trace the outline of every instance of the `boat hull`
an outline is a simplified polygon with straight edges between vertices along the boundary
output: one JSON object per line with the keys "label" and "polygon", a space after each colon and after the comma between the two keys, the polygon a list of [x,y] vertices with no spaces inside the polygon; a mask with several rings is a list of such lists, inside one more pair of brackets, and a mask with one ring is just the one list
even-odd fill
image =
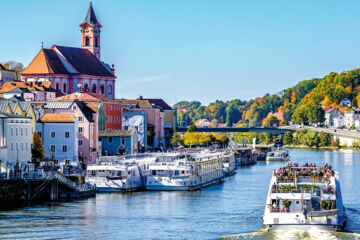
{"label": "boat hull", "polygon": [[153,191],[193,191],[208,187],[222,183],[224,180],[223,178],[212,181],[202,184],[201,184],[194,186],[185,186],[167,185],[148,185],[146,186],[146,190]]}
{"label": "boat hull", "polygon": [[266,225],[268,231],[295,231],[293,230],[300,231],[324,231],[329,232],[341,231],[343,228],[343,226],[335,225],[315,224],[272,224],[270,225]]}

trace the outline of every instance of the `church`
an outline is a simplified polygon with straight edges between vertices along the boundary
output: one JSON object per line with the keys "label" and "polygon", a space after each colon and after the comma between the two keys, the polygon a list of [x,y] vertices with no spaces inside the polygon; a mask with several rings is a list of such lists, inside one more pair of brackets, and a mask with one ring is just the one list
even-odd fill
{"label": "church", "polygon": [[101,61],[101,30],[102,26],[97,19],[91,2],[84,21],[81,25],[81,48],[70,47],[54,45],[49,49],[42,48],[32,61],[21,73],[21,80],[28,82],[41,82],[50,81],[55,89],[65,94],[83,91],[89,91],[111,99],[115,99],[115,81],[116,79],[114,67]]}

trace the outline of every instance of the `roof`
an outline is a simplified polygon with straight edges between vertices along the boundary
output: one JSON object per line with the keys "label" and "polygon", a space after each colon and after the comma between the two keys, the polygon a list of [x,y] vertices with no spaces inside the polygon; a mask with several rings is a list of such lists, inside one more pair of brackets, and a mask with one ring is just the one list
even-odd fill
{"label": "roof", "polygon": [[6,112],[0,112],[0,118],[20,118],[27,119],[31,119],[31,117],[28,117],[15,114],[11,114]]}
{"label": "roof", "polygon": [[23,74],[50,74],[73,75],[77,75],[81,74],[86,75],[106,77],[114,77],[114,75],[105,67],[103,63],[92,54],[89,50],[80,48],[69,47],[53,45],[50,49],[41,49],[40,51],[30,64],[20,73]]}
{"label": "roof", "polygon": [[119,102],[112,99],[102,96],[97,95],[96,93],[88,92],[84,92],[78,93],[80,92],[76,92],[66,95],[53,99],[49,100],[52,101],[75,101],[75,100],[87,102]]}
{"label": "roof", "polygon": [[73,102],[68,101],[62,102],[58,101],[60,102],[53,102],[49,101],[45,103],[44,108],[47,109],[66,109],[70,108],[73,103]]}
{"label": "roof", "polygon": [[162,99],[144,99],[147,100],[153,105],[159,106],[160,107],[164,110],[172,110],[172,108]]}
{"label": "roof", "polygon": [[62,114],[56,113],[45,113],[41,118],[39,121],[39,122],[46,123],[73,123],[75,122],[75,118],[74,115],[70,114],[60,113]]}
{"label": "roof", "polygon": [[98,108],[98,103],[90,102],[92,103],[86,103],[87,107],[91,109],[92,111],[97,112]]}
{"label": "roof", "polygon": [[23,89],[27,89],[29,91],[50,91],[52,92],[56,90],[52,88],[52,84],[50,81],[38,82],[32,82],[14,81],[4,82],[0,87],[0,93],[4,93],[11,92],[16,89],[19,88]]}
{"label": "roof", "polygon": [[16,87],[18,88],[15,88],[7,92],[8,93],[20,93],[31,92],[26,88]]}
{"label": "roof", "polygon": [[121,130],[103,130],[99,131],[99,133],[100,138],[101,137],[108,136],[108,137],[119,136],[121,137],[132,136],[134,132],[134,130],[125,131]]}
{"label": "roof", "polygon": [[98,21],[95,14],[92,6],[92,2],[90,2],[90,5],[84,21],[91,24],[95,24],[99,22]]}
{"label": "roof", "polygon": [[124,105],[133,105],[137,108],[147,109],[149,108],[153,108],[151,104],[148,100],[128,100],[124,99],[119,101]]}

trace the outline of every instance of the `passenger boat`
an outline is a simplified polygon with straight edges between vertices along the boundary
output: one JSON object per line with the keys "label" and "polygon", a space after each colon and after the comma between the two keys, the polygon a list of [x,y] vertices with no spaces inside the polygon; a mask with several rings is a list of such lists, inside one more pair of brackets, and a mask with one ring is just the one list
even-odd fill
{"label": "passenger boat", "polygon": [[273,146],[269,145],[265,146],[263,146],[258,145],[254,147],[253,152],[254,157],[256,161],[265,161],[267,156],[267,153],[270,152],[271,152]]}
{"label": "passenger boat", "polygon": [[174,156],[171,158],[165,158],[161,161],[154,163],[149,166],[150,174],[146,178],[146,190],[166,190],[170,191],[174,190],[187,191],[195,190],[203,188],[223,182],[224,177],[223,166],[223,160],[225,155],[222,153],[200,152],[202,153],[188,153],[181,155]]}
{"label": "passenger boat", "polygon": [[290,156],[288,151],[284,149],[279,148],[277,149],[267,153],[266,161],[288,161],[290,160]]}
{"label": "passenger boat", "polygon": [[102,157],[98,158],[96,164],[92,164],[87,166],[87,170],[85,180],[85,182],[96,186],[97,191],[103,192],[126,191],[134,191],[146,188],[145,187],[145,179],[149,172],[149,165],[157,160],[157,155],[140,154],[133,156],[122,156]]}
{"label": "passenger boat", "polygon": [[326,164],[322,167],[316,167],[315,164],[307,164],[300,166],[296,163],[290,163],[276,171],[274,170],[270,183],[266,205],[263,217],[263,223],[269,231],[276,230],[309,230],[340,231],[346,222],[338,173],[334,171],[330,165]]}
{"label": "passenger boat", "polygon": [[257,161],[256,160],[253,155],[252,150],[250,147],[242,147],[240,148],[236,148],[235,151],[235,157],[236,165],[239,166],[244,166],[253,164]]}
{"label": "passenger boat", "polygon": [[236,168],[235,157],[234,153],[230,152],[226,152],[223,157],[223,171],[225,176],[230,176],[236,173]]}

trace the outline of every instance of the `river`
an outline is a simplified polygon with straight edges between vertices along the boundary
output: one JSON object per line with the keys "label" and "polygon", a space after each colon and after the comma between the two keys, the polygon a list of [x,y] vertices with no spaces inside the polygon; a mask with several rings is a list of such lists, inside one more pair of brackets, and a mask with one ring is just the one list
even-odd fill
{"label": "river", "polygon": [[354,152],[349,150],[337,151],[325,151],[299,150],[291,149],[290,153],[292,162],[314,162],[318,165],[328,163],[332,165],[335,170],[339,172],[344,205],[346,210],[347,222],[344,233],[295,232],[285,232],[269,233],[263,230],[261,217],[263,213],[270,179],[273,169],[277,169],[282,163],[275,162],[271,163],[259,162],[253,166],[240,168],[235,175],[229,178],[222,184],[199,191],[193,192],[139,192],[127,194],[116,193],[100,194],[93,198],[78,201],[34,206],[10,211],[0,212],[0,239],[148,239],[305,239],[360,239],[360,152]]}

